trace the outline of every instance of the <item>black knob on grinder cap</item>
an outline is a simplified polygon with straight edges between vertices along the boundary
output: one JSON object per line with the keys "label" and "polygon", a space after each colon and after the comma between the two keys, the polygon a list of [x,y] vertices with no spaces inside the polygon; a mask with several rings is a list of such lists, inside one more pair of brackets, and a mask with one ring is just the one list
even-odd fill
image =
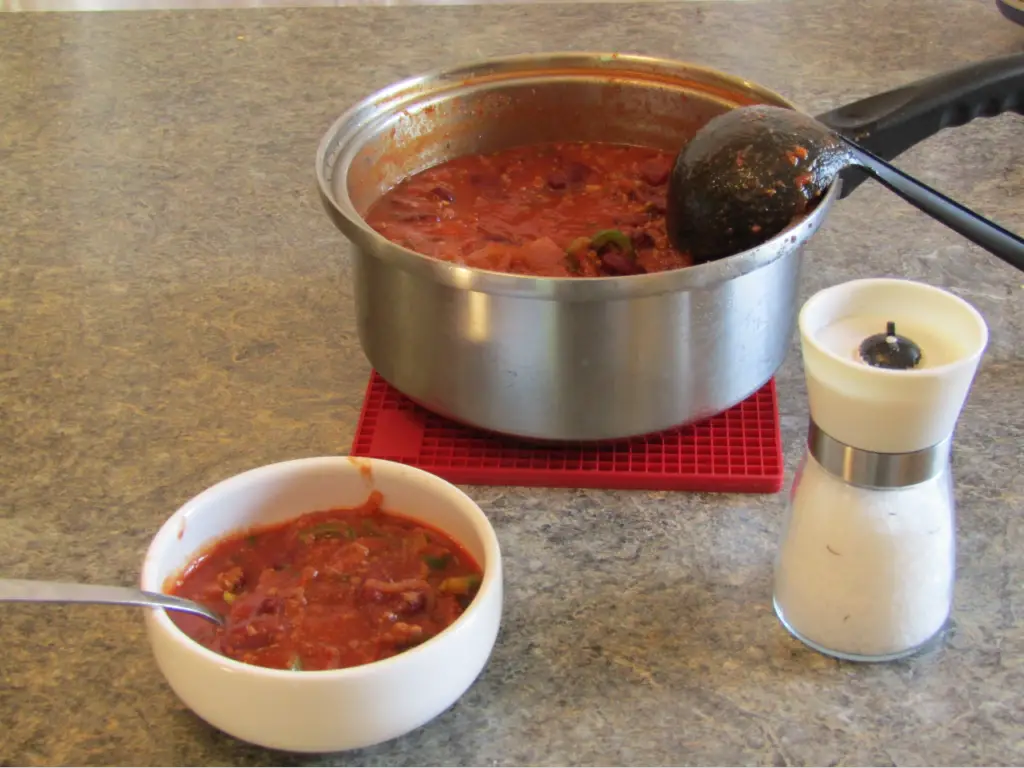
{"label": "black knob on grinder cap", "polygon": [[869,365],[881,368],[899,370],[907,370],[915,368],[920,363],[922,355],[920,348],[910,339],[897,335],[895,322],[887,322],[886,332],[873,335],[865,339],[861,344],[859,350],[862,360]]}

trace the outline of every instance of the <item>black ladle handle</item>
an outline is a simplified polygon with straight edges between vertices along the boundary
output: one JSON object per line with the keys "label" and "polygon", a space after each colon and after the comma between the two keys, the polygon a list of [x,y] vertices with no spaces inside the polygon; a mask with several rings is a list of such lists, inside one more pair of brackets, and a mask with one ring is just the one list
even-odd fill
{"label": "black ladle handle", "polygon": [[[883,160],[892,160],[903,152],[947,127],[961,126],[979,117],[991,117],[1007,112],[1024,113],[1024,52],[992,59],[935,75],[881,94],[869,97],[819,115],[817,119]],[[851,168],[843,172],[843,198],[851,193],[866,177],[859,169]]]}
{"label": "black ladle handle", "polygon": [[842,137],[851,150],[851,157],[875,179],[919,209],[1019,270],[1024,271],[1024,242],[1021,238],[899,170],[854,142]]}

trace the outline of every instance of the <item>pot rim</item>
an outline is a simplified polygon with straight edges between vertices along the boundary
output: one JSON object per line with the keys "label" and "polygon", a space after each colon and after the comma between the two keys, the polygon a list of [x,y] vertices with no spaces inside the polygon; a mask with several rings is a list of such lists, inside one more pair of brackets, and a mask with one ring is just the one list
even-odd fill
{"label": "pot rim", "polygon": [[390,241],[371,228],[355,208],[345,186],[337,189],[334,181],[339,170],[346,173],[352,156],[375,124],[423,100],[436,98],[440,94],[525,79],[538,79],[552,76],[625,78],[704,86],[710,91],[723,83],[729,90],[718,95],[733,98],[744,93],[777,105],[798,110],[792,102],[764,86],[713,68],[677,60],[626,53],[590,52],[552,52],[485,58],[449,67],[436,68],[395,82],[362,98],[338,117],[321,138],[316,155],[316,170],[320,199],[332,221],[355,246],[396,267],[458,289],[547,300],[582,301],[633,298],[712,287],[764,267],[800,248],[822,221],[839,194],[841,183],[838,177],[813,212],[755,248],[716,261],[680,269],[639,275],[604,277],[533,277],[458,265],[418,253]]}

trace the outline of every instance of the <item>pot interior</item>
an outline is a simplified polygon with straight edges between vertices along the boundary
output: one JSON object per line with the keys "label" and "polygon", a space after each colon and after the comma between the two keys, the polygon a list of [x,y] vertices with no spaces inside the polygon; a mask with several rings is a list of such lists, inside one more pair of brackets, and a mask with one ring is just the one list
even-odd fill
{"label": "pot interior", "polygon": [[583,54],[521,57],[494,61],[406,81],[367,98],[336,124],[323,151],[335,203],[343,210],[350,204],[360,218],[381,195],[406,178],[425,169],[466,154],[494,152],[516,146],[548,142],[595,141],[621,143],[677,151],[712,117],[732,107],[760,102],[792,107],[778,94],[721,73],[680,63],[637,57]]}

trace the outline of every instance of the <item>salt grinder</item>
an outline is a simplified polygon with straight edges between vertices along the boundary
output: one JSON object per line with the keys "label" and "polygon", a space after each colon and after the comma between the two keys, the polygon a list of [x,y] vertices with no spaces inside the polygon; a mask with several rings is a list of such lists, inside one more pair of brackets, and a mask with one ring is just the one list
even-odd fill
{"label": "salt grinder", "polygon": [[887,661],[911,654],[938,634],[950,615],[955,574],[955,514],[950,465],[951,439],[989,337],[984,319],[970,304],[945,291],[916,282],[894,279],[867,279],[848,282],[816,293],[802,308],[798,321],[811,415],[806,450],[793,482],[775,570],[774,601],[777,616],[794,636],[819,652],[853,661]]}

